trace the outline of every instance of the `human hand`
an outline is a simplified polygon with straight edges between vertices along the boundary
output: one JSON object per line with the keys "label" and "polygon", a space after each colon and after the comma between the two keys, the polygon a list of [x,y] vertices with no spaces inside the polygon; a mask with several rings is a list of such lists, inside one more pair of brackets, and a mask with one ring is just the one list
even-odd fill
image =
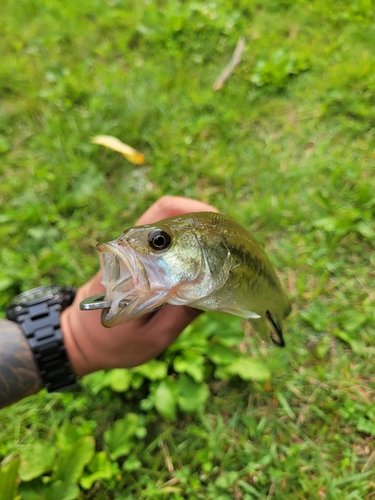
{"label": "human hand", "polygon": [[[145,315],[140,318],[109,329],[102,326],[100,322],[100,311],[81,311],[79,307],[80,302],[90,296],[104,293],[104,288],[101,282],[101,270],[91,280],[78,289],[74,303],[61,314],[61,326],[68,355],[75,373],[80,376],[102,369],[133,367],[144,363],[157,356],[173,342],[189,323],[199,315],[201,311],[185,306],[177,306],[167,305],[152,314]],[[137,225],[152,223],[162,219],[184,213],[204,211],[218,211],[211,206],[195,200],[181,197],[164,196],[151,206],[138,220]]]}

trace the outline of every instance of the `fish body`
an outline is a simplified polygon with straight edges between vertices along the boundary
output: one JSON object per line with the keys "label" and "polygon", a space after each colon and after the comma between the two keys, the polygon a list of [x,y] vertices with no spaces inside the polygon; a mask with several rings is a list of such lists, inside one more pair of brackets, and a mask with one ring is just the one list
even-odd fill
{"label": "fish body", "polygon": [[106,290],[106,300],[111,300],[111,307],[103,310],[101,320],[104,326],[111,327],[153,311],[164,304],[185,305],[208,311],[219,311],[248,318],[262,339],[267,341],[271,338],[277,345],[283,346],[282,323],[291,310],[289,301],[267,256],[254,237],[234,220],[222,214],[210,212],[200,212],[176,216],[151,224],[135,227],[127,230],[114,241],[97,245],[103,276],[102,282]]}

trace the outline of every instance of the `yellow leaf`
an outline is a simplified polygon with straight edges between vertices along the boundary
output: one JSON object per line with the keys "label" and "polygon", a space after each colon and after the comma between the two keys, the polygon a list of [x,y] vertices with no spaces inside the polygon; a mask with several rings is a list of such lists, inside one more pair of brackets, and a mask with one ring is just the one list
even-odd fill
{"label": "yellow leaf", "polygon": [[95,144],[101,145],[108,148],[118,152],[124,155],[127,160],[132,163],[138,165],[142,165],[146,163],[146,159],[144,155],[136,150],[130,146],[124,143],[115,137],[107,135],[99,135],[101,136],[96,136],[91,139],[91,142]]}

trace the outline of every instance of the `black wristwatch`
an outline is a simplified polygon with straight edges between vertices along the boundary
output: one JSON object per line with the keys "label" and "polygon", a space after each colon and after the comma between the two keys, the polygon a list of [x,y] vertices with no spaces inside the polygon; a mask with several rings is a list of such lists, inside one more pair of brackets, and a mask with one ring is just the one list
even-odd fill
{"label": "black wristwatch", "polygon": [[36,287],[19,295],[12,301],[6,312],[7,319],[18,323],[29,343],[36,360],[42,380],[49,392],[59,391],[73,387],[76,383],[76,377],[71,367],[64,344],[60,326],[60,315],[62,311],[72,304],[76,292],[75,288],[56,285]]}

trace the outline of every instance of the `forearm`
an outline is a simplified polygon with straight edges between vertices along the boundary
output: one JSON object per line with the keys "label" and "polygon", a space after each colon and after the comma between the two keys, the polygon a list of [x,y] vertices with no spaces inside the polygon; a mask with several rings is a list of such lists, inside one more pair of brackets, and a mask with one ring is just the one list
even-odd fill
{"label": "forearm", "polygon": [[18,324],[7,320],[0,320],[0,408],[7,406],[20,400],[27,396],[37,393],[43,386],[35,360],[34,356],[27,341]]}

